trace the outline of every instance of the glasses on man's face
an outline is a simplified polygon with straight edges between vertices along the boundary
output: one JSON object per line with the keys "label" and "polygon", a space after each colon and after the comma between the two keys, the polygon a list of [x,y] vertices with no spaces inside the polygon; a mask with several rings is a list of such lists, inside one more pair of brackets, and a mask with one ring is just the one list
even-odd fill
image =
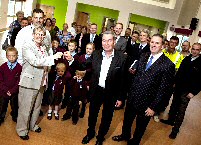
{"label": "glasses on man's face", "polygon": [[45,35],[44,34],[36,33],[35,34],[36,36],[41,37],[45,37]]}

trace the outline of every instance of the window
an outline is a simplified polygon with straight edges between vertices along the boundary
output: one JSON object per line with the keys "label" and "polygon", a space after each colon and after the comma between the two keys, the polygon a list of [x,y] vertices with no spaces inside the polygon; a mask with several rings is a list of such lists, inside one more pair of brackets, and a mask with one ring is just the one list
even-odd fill
{"label": "window", "polygon": [[18,11],[22,11],[24,6],[24,2],[17,0],[9,0],[8,5],[7,21],[7,23],[6,27],[9,27],[10,24],[15,20],[16,20],[17,16],[16,18],[16,14]]}

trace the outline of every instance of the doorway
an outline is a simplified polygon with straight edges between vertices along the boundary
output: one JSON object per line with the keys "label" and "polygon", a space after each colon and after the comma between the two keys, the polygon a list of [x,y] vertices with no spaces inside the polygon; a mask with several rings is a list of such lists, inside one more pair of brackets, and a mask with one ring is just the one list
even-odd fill
{"label": "doorway", "polygon": [[88,25],[90,21],[89,20],[89,14],[87,13],[78,11],[77,14],[76,21],[77,25],[85,26],[89,26]]}

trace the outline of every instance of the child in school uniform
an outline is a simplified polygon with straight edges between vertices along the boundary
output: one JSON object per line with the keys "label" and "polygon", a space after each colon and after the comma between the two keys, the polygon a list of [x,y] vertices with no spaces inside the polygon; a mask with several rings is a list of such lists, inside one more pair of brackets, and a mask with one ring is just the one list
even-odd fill
{"label": "child in school uniform", "polygon": [[53,107],[54,109],[54,115],[56,120],[59,120],[59,104],[61,103],[63,91],[64,90],[65,80],[64,74],[66,70],[66,67],[64,63],[58,63],[56,66],[56,75],[55,75],[53,84],[48,84],[48,87],[47,94],[49,94],[49,108],[48,112],[47,119],[51,120],[52,119]]}
{"label": "child in school uniform", "polygon": [[6,114],[9,101],[10,101],[11,108],[12,112],[11,110],[12,121],[17,122],[18,110],[18,99],[19,85],[20,76],[22,71],[22,67],[17,61],[18,56],[18,52],[16,48],[12,47],[8,47],[6,51],[6,57],[8,60],[8,61],[1,65],[0,68],[0,98],[1,102],[0,104],[2,104],[0,112],[0,124],[4,122],[5,116]]}
{"label": "child in school uniform", "polygon": [[[64,63],[65,63],[67,68],[66,75],[66,88],[69,89],[69,84],[68,82],[73,78],[71,77],[75,76],[75,72],[78,68],[79,67],[79,63],[78,61],[79,57],[77,53],[75,51],[77,47],[77,45],[76,41],[72,40],[70,40],[70,42],[68,44],[68,52],[67,50],[64,54],[65,59],[64,57]],[[67,92],[65,92],[64,99],[63,98],[61,109],[64,109],[66,107],[69,97],[69,93]]]}
{"label": "child in school uniform", "polygon": [[[49,73],[48,74],[48,82],[49,84],[53,84],[55,76],[56,70],[56,66],[58,63],[62,63],[63,62],[63,58],[58,58],[60,59],[54,60],[55,64],[56,65],[52,65]],[[52,40],[52,44],[53,54],[57,54],[55,53],[60,52],[64,53],[66,50],[63,48],[59,46],[59,39],[55,38]],[[42,106],[43,104],[44,106],[48,104],[48,96],[49,98],[48,94],[49,95],[47,91],[47,89],[43,94]]]}
{"label": "child in school uniform", "polygon": [[79,117],[78,118],[79,110],[79,106],[80,108],[79,101],[87,100],[86,99],[86,97],[88,89],[87,82],[83,79],[85,75],[86,71],[82,71],[78,70],[76,72],[76,77],[73,78],[70,83],[70,100],[68,102],[66,112],[63,116],[62,120],[64,121],[71,118],[71,114],[72,116],[72,121],[73,125],[76,125],[78,121]]}
{"label": "child in school uniform", "polygon": [[[81,67],[85,64],[87,60],[91,55],[95,49],[95,47],[94,43],[88,43],[86,46],[86,54],[84,54],[79,57],[79,61],[80,67]],[[86,100],[82,100],[82,106],[81,111],[79,115],[80,118],[83,118],[84,117],[86,108],[87,100],[87,98],[89,102],[89,92],[87,92],[87,96]],[[87,69],[86,72],[84,79],[86,82],[87,80],[88,86],[90,83],[90,75],[91,69]]]}

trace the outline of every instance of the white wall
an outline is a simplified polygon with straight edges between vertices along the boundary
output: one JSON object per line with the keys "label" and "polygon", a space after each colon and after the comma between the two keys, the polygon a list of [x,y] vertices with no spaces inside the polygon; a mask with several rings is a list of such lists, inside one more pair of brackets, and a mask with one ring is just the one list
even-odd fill
{"label": "white wall", "polygon": [[[118,22],[121,22],[125,25],[123,26],[127,26],[129,19],[129,15],[130,13],[144,16],[161,20],[170,22],[172,24],[176,24],[178,19],[181,7],[183,3],[183,0],[177,0],[174,9],[164,8],[165,7],[156,6],[139,2],[138,2],[131,0],[106,0],[69,0],[68,3],[68,9],[66,18],[66,22],[70,25],[73,22],[75,14],[76,7],[76,3],[81,3],[108,8],[120,11],[119,15]],[[124,27],[124,31],[126,28],[127,27]]]}

